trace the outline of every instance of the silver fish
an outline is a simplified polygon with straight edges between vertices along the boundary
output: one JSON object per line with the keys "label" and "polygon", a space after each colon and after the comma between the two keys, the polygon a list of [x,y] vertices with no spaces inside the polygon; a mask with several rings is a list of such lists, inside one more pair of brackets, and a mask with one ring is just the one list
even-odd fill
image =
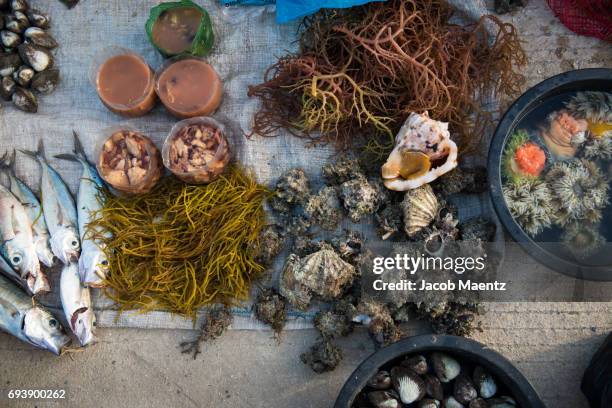
{"label": "silver fish", "polygon": [[59,356],[64,347],[70,342],[61,325],[48,311],[41,306],[35,304],[33,300],[5,278],[0,275],[0,329],[28,343],[40,348],[48,350]]}
{"label": "silver fish", "polygon": [[4,257],[0,255],[0,274],[1,274],[8,278],[24,290],[30,295],[34,295],[35,282],[35,278],[29,274],[26,278],[22,278],[19,272],[15,271],[5,259]]}
{"label": "silver fish", "polygon": [[42,209],[39,200],[29,187],[21,180],[17,178],[14,170],[15,156],[14,150],[10,158],[5,156],[0,162],[0,171],[4,171],[9,180],[9,189],[13,194],[24,206],[32,225],[32,233],[37,255],[39,260],[48,267],[53,266],[53,262],[54,256],[51,250],[49,240],[49,234],[46,223],[42,214]]}
{"label": "silver fish", "polygon": [[94,214],[103,207],[103,197],[101,193],[104,185],[95,167],[88,161],[78,135],[73,131],[75,149],[73,154],[62,154],[54,157],[79,162],[83,168],[77,196],[77,207],[78,225],[81,242],[81,254],[79,260],[79,273],[82,283],[86,286],[103,287],[109,268],[109,263],[104,250],[104,245],[99,237],[108,236],[108,232],[88,228]]}
{"label": "silver fish", "polygon": [[73,261],[77,261],[80,253],[80,244],[77,229],[77,214],[74,200],[68,188],[60,176],[48,163],[45,157],[43,144],[41,139],[37,152],[23,151],[22,152],[36,159],[41,166],[41,196],[42,200],[43,214],[51,236],[50,241],[51,249],[54,255],[66,265]]}
{"label": "silver fish", "polygon": [[91,343],[95,340],[94,333],[94,324],[96,319],[93,310],[91,302],[90,289],[81,284],[77,263],[71,263],[64,266],[61,272],[60,283],[60,296],[65,316],[70,328],[78,339],[81,346],[85,346]]}
{"label": "silver fish", "polygon": [[[3,257],[15,271],[18,271],[22,279],[29,283],[28,288],[35,294],[51,290],[49,284],[41,270],[40,265],[35,248],[32,234],[31,223],[23,206],[11,192],[5,187],[0,185],[0,234],[2,242],[0,245],[0,251]],[[32,284],[32,277],[34,281]]]}

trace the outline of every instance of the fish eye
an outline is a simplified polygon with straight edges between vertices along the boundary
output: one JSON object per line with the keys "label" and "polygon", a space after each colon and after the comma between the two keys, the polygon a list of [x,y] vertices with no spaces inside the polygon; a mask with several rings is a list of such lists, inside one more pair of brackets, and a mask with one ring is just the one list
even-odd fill
{"label": "fish eye", "polygon": [[17,255],[16,255],[11,258],[11,263],[12,261],[13,265],[18,265],[20,264],[22,260],[21,256]]}
{"label": "fish eye", "polygon": [[49,321],[49,325],[52,327],[57,327],[58,323],[57,320],[53,319],[50,319]]}
{"label": "fish eye", "polygon": [[108,266],[109,262],[108,264],[108,260],[102,260],[101,263],[101,265],[106,266]]}
{"label": "fish eye", "polygon": [[71,246],[74,248],[78,247],[78,242],[75,240],[74,239],[71,243]]}

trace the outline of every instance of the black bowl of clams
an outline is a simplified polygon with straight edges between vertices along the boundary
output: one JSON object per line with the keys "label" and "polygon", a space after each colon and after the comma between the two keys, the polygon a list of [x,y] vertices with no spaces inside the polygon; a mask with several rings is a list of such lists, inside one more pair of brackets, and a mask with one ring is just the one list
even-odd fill
{"label": "black bowl of clams", "polygon": [[498,125],[489,150],[488,165],[491,198],[502,223],[513,238],[537,261],[559,272],[581,279],[604,281],[612,281],[612,172],[612,69],[601,68],[570,71],[547,79],[527,91],[509,108]]}
{"label": "black bowl of clams", "polygon": [[540,408],[546,408],[534,389],[518,370],[504,357],[475,341],[460,337],[444,335],[423,335],[404,339],[374,353],[355,370],[343,387],[335,404],[334,408]]}

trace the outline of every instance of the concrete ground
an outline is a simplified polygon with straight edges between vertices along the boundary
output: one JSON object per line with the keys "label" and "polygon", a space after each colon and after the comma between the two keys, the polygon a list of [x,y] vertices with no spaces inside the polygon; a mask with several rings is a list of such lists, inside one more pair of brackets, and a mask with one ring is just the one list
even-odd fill
{"label": "concrete ground", "polygon": [[[98,329],[100,342],[92,348],[58,358],[23,344],[0,332],[0,407],[148,407],[212,407],[325,408],[331,406],[342,384],[359,363],[374,350],[363,330],[340,342],[346,356],[336,371],[321,375],[315,374],[299,362],[298,356],[316,340],[313,330],[286,332],[278,342],[269,331],[230,331],[220,339],[207,345],[197,360],[179,353],[178,344],[193,337],[195,332],[174,330]],[[592,354],[612,327],[612,303],[502,303],[488,305],[488,312],[483,318],[483,332],[473,336],[513,361],[530,381],[549,408],[581,408],[587,406],[579,390],[581,376]],[[505,18],[515,23],[524,39],[531,62],[526,73],[530,85],[559,72],[577,68],[612,66],[612,46],[603,42],[575,35],[564,28],[552,15],[542,0],[532,0],[527,8]],[[66,389],[66,400],[52,402],[8,401],[5,396],[9,389],[41,389]],[[427,333],[427,328],[419,323],[406,328],[409,334]]]}

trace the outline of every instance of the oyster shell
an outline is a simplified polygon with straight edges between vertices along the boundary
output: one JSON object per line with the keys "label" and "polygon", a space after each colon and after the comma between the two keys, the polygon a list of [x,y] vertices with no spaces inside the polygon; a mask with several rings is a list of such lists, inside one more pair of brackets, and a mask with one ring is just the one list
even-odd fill
{"label": "oyster shell", "polygon": [[307,309],[313,296],[316,295],[325,300],[332,300],[339,297],[347,286],[352,282],[355,275],[355,268],[343,260],[333,249],[322,249],[314,253],[301,258],[294,254],[289,255],[282,272],[280,286],[280,294],[287,298],[289,302],[297,308],[303,310]]}
{"label": "oyster shell", "polygon": [[439,209],[439,205],[438,200],[430,185],[425,185],[415,189],[407,191],[401,205],[403,213],[405,231],[408,236],[412,237],[429,225],[435,218]]}
{"label": "oyster shell", "polygon": [[[457,146],[450,138],[447,123],[430,119],[427,112],[422,114],[411,113],[396,137],[396,145],[382,168],[382,176],[385,185],[389,190],[404,191],[417,188],[433,181],[456,167],[458,150]],[[434,167],[434,162],[439,162],[444,160],[442,164]]]}
{"label": "oyster shell", "polygon": [[329,341],[330,340],[323,340],[318,342],[310,348],[308,352],[302,354],[300,357],[303,363],[308,365],[317,373],[321,373],[334,370],[343,358],[343,354],[339,347],[338,347]]}
{"label": "oyster shell", "polygon": [[32,43],[37,45],[43,47],[50,49],[56,48],[58,45],[57,41],[48,33],[42,29],[38,27],[30,27],[24,31],[24,37]]}
{"label": "oyster shell", "polygon": [[35,91],[44,94],[49,94],[53,92],[56,88],[60,81],[60,77],[59,70],[55,68],[51,68],[41,72],[36,73],[32,79],[31,84],[31,88]]}
{"label": "oyster shell", "polygon": [[20,56],[23,61],[32,67],[35,71],[40,72],[52,67],[54,63],[54,59],[52,55],[48,49],[41,47],[37,45],[24,43],[18,46],[18,51]]}

